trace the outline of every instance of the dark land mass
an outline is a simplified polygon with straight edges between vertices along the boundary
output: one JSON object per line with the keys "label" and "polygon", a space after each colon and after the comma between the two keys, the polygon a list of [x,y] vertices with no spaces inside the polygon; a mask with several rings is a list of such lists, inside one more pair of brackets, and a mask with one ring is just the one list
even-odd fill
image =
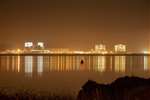
{"label": "dark land mass", "polygon": [[150,100],[150,79],[146,79],[137,77],[126,77],[128,76],[120,78],[119,78],[110,84],[99,84],[94,81],[90,80],[89,80],[83,85],[81,90],[80,90],[78,95],[77,100]]}
{"label": "dark land mass", "polygon": [[150,78],[148,79],[141,78],[137,77],[126,77],[128,76],[120,78],[119,78],[110,84],[99,84],[94,81],[90,80],[89,80],[83,85],[81,90],[79,92],[77,97],[74,96],[76,95],[64,94],[66,95],[58,94],[54,94],[46,92],[38,92],[30,90],[19,90],[19,91],[14,89],[14,90],[4,88],[0,88],[0,100],[150,100]]}

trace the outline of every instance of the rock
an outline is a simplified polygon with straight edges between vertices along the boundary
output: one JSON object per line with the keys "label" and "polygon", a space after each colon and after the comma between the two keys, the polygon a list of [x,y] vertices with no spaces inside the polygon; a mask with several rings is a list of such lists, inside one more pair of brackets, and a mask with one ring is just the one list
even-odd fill
{"label": "rock", "polygon": [[110,84],[99,84],[94,81],[90,80],[89,80],[83,85],[81,90],[79,91],[78,95],[77,100],[149,100],[150,94],[150,79],[147,79],[135,77],[123,77],[116,80]]}

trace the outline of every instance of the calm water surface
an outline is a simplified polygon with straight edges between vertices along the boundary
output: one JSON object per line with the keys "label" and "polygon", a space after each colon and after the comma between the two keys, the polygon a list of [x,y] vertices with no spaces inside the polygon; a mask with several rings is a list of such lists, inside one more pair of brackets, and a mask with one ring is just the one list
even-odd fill
{"label": "calm water surface", "polygon": [[98,82],[105,83],[111,82],[117,78],[121,76],[123,76],[127,75],[132,76],[149,77],[150,75],[150,56],[138,56],[134,55],[128,56],[115,56],[89,55],[57,55],[25,56],[6,56],[2,55],[4,56],[0,56],[0,87],[21,88],[31,89],[44,90],[48,90],[54,92],[58,92],[63,91],[68,92],[73,91],[77,92],[85,82],[89,79],[94,80]]}

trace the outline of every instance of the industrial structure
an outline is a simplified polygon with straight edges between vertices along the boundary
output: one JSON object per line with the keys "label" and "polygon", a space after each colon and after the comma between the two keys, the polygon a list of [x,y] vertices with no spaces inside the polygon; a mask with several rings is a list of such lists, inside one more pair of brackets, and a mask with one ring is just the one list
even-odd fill
{"label": "industrial structure", "polygon": [[114,46],[115,52],[116,53],[124,53],[128,50],[126,50],[126,45],[122,44],[118,44]]}
{"label": "industrial structure", "polygon": [[114,45],[114,50],[112,51],[108,51],[105,44],[96,44],[94,48],[90,50],[76,50],[68,48],[52,48],[46,49],[45,46],[44,42],[40,42],[34,43],[30,41],[29,42],[25,42],[24,44],[24,48],[22,49],[11,49],[13,50],[8,49],[3,52],[4,53],[36,53],[34,54],[43,53],[59,54],[111,54],[115,53],[113,54],[118,53],[127,53],[127,50],[126,45],[122,44],[120,44]]}
{"label": "industrial structure", "polygon": [[106,53],[107,53],[106,46],[107,45],[101,44],[96,44],[95,47],[95,53],[103,53],[101,54]]}

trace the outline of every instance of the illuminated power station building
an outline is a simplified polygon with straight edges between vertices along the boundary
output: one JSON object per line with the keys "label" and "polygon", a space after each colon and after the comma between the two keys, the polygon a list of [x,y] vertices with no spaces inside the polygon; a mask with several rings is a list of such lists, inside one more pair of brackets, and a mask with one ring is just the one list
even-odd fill
{"label": "illuminated power station building", "polygon": [[122,44],[118,44],[114,46],[115,52],[118,53],[123,53],[127,51],[126,49],[126,45]]}
{"label": "illuminated power station building", "polygon": [[95,46],[95,53],[107,53],[106,48],[107,47],[103,44],[98,44],[96,45]]}
{"label": "illuminated power station building", "polygon": [[33,47],[33,42],[25,42],[24,45],[25,48],[28,49],[32,49]]}
{"label": "illuminated power station building", "polygon": [[38,42],[36,46],[36,49],[44,49],[44,43],[42,42]]}
{"label": "illuminated power station building", "polygon": [[44,43],[42,42],[38,42],[37,45],[34,45],[33,42],[25,42],[24,46],[27,50],[27,48],[30,49],[44,49]]}
{"label": "illuminated power station building", "polygon": [[36,46],[35,44],[34,46],[33,42],[25,42],[25,46],[24,44],[25,48],[24,52],[29,53],[48,53],[49,51],[50,50],[46,50],[44,44],[44,42],[37,42]]}

